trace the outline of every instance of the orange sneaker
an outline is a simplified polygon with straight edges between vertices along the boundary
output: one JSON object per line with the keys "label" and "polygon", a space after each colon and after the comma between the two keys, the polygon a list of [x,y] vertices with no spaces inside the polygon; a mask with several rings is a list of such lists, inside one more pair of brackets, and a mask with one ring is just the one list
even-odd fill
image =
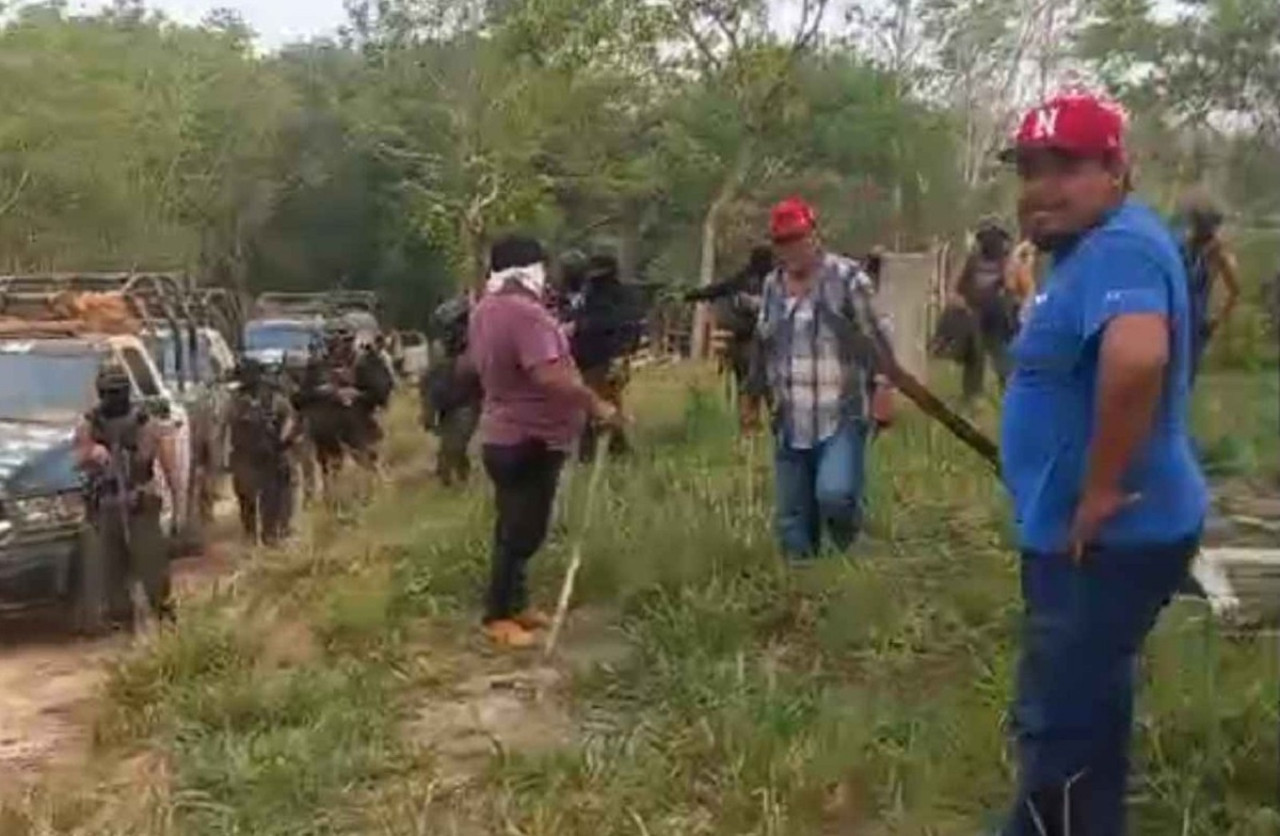
{"label": "orange sneaker", "polygon": [[536,640],[533,634],[527,630],[514,620],[505,619],[487,623],[484,628],[486,634],[496,645],[512,648],[527,648],[533,646]]}
{"label": "orange sneaker", "polygon": [[533,631],[551,628],[552,620],[550,616],[536,608],[530,608],[512,618],[516,623],[527,631]]}

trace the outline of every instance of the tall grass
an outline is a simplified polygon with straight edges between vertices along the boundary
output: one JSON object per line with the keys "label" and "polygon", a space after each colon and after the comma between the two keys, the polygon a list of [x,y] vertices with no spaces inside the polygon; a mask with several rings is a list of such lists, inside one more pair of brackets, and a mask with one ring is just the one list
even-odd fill
{"label": "tall grass", "polygon": [[[496,741],[479,768],[417,738],[415,718],[461,699],[460,682],[538,674],[536,657],[493,653],[473,629],[487,566],[491,518],[484,487],[452,495],[412,480],[344,523],[319,518],[291,551],[252,555],[231,588],[185,609],[179,628],[140,648],[113,671],[99,734],[102,759],[116,761],[141,750],[164,764],[163,787],[138,833],[247,834],[654,834],[975,834],[997,822],[1013,780],[1004,734],[1021,605],[1004,497],[983,464],[916,415],[873,443],[865,536],[850,558],[833,556],[805,569],[785,570],[774,552],[769,444],[739,441],[732,412],[704,373],[672,369],[636,383],[637,454],[609,466],[598,517],[589,530],[574,622],[586,627],[566,637],[562,685],[538,691],[517,722],[539,723],[549,701],[576,729],[558,745],[530,750]],[[1146,657],[1133,802],[1138,835],[1259,836],[1276,832],[1278,662],[1270,638],[1223,635],[1198,605],[1180,603],[1162,620]],[[22,833],[91,833],[83,823],[128,791],[99,783],[57,821],[28,798]],[[533,566],[535,596],[552,602],[577,524],[585,478],[570,478],[568,520]],[[579,661],[574,648],[605,628],[625,645],[605,661]],[[393,437],[406,456],[425,455],[409,417],[400,413]]]}
{"label": "tall grass", "polygon": [[[766,449],[757,452],[754,472],[733,433],[731,414],[707,386],[686,393],[684,419],[656,433],[643,460],[614,470],[605,519],[594,528],[582,593],[589,600],[618,604],[634,651],[626,662],[578,679],[573,699],[592,732],[578,749],[559,756],[505,764],[476,792],[493,833],[512,824],[525,834],[855,833],[972,834],[996,822],[1012,782],[1004,729],[1021,608],[1003,495],[983,465],[933,427],[914,417],[874,443],[870,475],[869,532],[851,560],[834,559],[800,572],[783,571],[773,551]],[[1199,606],[1175,607],[1154,636],[1146,670],[1134,799],[1135,833],[1260,834],[1280,826],[1274,802],[1278,681],[1274,644],[1268,638],[1223,638]],[[648,395],[668,401],[679,395],[667,382]]]}

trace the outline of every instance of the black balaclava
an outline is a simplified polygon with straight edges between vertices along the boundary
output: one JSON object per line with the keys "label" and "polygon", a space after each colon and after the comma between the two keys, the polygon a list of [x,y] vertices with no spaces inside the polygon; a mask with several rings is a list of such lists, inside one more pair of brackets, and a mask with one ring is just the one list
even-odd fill
{"label": "black balaclava", "polygon": [[772,247],[768,246],[757,246],[751,250],[747,264],[735,278],[747,292],[753,294],[760,293],[765,280],[775,269],[776,263]]}
{"label": "black balaclava", "polygon": [[118,418],[128,415],[132,408],[132,387],[128,376],[123,369],[107,368],[98,375],[97,386],[100,413],[107,419]]}
{"label": "black balaclava", "polygon": [[1009,247],[1009,235],[999,226],[992,225],[983,227],[977,232],[976,237],[979,251],[983,258],[994,260],[1005,257],[1008,253]]}
{"label": "black balaclava", "polygon": [[751,250],[747,268],[748,275],[762,280],[774,271],[776,264],[773,249],[769,246],[757,246]]}
{"label": "black balaclava", "polygon": [[1217,233],[1224,219],[1220,212],[1212,208],[1196,208],[1188,213],[1189,227],[1191,238],[1194,243],[1202,245],[1212,240]]}
{"label": "black balaclava", "polygon": [[588,261],[586,271],[586,283],[588,287],[595,285],[616,284],[619,280],[620,268],[618,259],[611,254],[599,254],[591,257]]}
{"label": "black balaclava", "polygon": [[248,390],[256,390],[262,382],[264,369],[261,364],[252,358],[244,358],[241,362],[238,372],[238,377],[241,384]]}
{"label": "black balaclava", "polygon": [[572,294],[581,292],[585,285],[587,266],[587,258],[581,251],[571,250],[560,256],[560,276],[562,291]]}

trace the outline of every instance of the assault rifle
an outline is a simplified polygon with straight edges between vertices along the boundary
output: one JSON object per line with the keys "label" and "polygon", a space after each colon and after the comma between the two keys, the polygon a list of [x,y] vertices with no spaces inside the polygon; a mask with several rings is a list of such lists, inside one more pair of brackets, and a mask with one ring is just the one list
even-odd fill
{"label": "assault rifle", "polygon": [[129,462],[122,443],[117,440],[108,445],[109,460],[106,465],[95,470],[89,478],[86,486],[89,507],[95,512],[101,509],[104,502],[109,501],[114,491],[121,530],[121,535],[127,549],[131,544],[131,534],[129,518],[130,488],[128,477]]}

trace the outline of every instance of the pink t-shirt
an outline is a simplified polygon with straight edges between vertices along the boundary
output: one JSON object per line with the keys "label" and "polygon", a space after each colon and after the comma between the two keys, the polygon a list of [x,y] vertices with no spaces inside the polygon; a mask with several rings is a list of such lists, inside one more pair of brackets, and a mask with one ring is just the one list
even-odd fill
{"label": "pink t-shirt", "polygon": [[485,296],[470,314],[468,352],[483,385],[484,397],[480,429],[482,444],[513,445],[534,439],[544,441],[553,449],[568,451],[582,431],[586,418],[584,409],[552,395],[536,383],[531,374],[532,368],[559,360],[572,363],[568,342],[557,322],[546,309],[531,297],[519,292],[505,292]]}

